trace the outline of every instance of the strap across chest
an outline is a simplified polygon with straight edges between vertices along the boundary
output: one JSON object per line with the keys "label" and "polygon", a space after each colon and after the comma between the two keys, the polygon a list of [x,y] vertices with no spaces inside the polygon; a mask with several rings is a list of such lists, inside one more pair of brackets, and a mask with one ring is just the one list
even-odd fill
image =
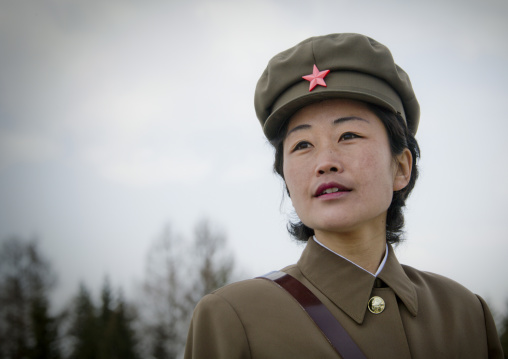
{"label": "strap across chest", "polygon": [[340,323],[314,294],[304,285],[299,281],[290,275],[280,271],[275,271],[258,278],[267,279],[275,283],[293,296],[303,309],[315,323],[335,350],[343,359],[367,359]]}

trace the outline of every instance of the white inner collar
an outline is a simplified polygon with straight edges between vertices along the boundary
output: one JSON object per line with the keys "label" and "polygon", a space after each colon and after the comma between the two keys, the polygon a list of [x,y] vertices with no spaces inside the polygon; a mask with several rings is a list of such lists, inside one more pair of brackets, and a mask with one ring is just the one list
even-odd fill
{"label": "white inner collar", "polygon": [[375,274],[373,274],[357,264],[329,248],[323,244],[319,241],[317,239],[314,235],[313,238],[315,242],[323,247],[336,255],[337,255],[351,263],[375,277],[377,277],[382,270],[387,260],[388,252],[388,246],[386,243],[386,247],[384,256]]}

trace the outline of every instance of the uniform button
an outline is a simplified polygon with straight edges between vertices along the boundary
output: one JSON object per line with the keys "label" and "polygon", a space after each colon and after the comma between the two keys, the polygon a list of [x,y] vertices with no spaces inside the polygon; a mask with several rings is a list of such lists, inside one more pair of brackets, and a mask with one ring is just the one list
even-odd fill
{"label": "uniform button", "polygon": [[383,312],[385,308],[385,302],[381,297],[377,296],[374,296],[369,300],[368,305],[368,310],[374,314],[379,314]]}

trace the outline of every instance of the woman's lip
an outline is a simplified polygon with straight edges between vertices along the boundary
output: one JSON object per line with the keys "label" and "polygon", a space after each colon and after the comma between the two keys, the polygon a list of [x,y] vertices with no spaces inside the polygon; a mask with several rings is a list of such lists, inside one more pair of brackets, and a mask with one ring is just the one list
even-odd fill
{"label": "woman's lip", "polygon": [[317,199],[321,201],[324,201],[337,199],[347,195],[351,192],[349,191],[339,191],[337,192],[329,193],[327,194],[323,194],[319,196],[315,197]]}
{"label": "woman's lip", "polygon": [[[328,183],[324,183],[320,185],[317,189],[314,194],[314,197],[327,196],[336,195],[332,197],[335,197],[343,193],[351,191],[352,190],[338,183],[334,182],[330,182]],[[336,188],[339,190],[335,192],[326,193],[322,193],[328,189],[334,189]]]}

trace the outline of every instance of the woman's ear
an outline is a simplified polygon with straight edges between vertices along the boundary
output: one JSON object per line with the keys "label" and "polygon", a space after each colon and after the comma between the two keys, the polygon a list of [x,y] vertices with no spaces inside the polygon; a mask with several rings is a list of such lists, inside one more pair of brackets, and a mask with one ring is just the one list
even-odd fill
{"label": "woman's ear", "polygon": [[396,157],[396,170],[393,185],[393,190],[397,191],[401,190],[407,186],[409,182],[411,177],[412,165],[412,155],[409,149],[405,148],[403,152]]}

